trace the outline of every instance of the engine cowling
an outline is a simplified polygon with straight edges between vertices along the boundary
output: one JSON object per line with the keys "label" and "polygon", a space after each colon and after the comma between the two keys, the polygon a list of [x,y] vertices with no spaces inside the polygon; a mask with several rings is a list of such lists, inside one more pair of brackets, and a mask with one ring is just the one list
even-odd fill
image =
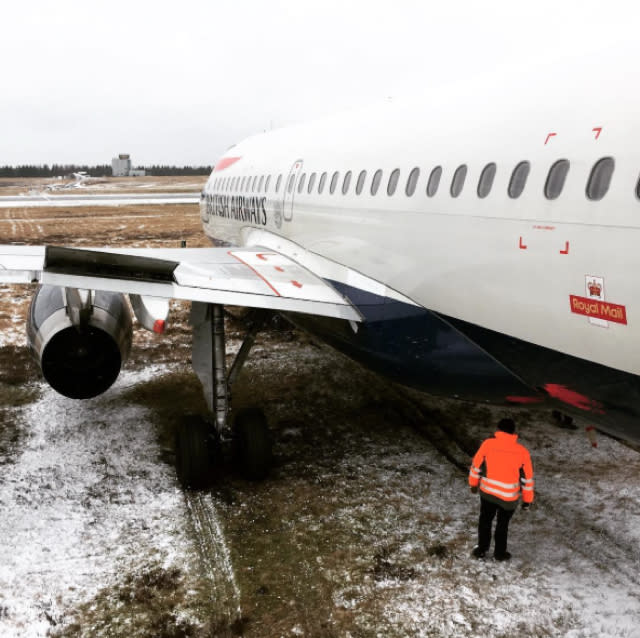
{"label": "engine cowling", "polygon": [[[28,343],[40,366],[45,379],[59,393],[70,398],[85,399],[94,397],[106,391],[117,379],[122,365],[129,356],[132,338],[132,318],[127,300],[122,294],[99,291],[80,291],[45,285],[38,288],[31,302],[27,324]],[[78,308],[78,299],[83,299],[82,304]]]}

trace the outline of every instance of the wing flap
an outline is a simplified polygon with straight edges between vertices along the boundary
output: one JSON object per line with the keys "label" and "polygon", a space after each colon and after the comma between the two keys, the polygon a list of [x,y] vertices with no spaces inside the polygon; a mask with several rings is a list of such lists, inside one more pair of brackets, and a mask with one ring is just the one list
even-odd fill
{"label": "wing flap", "polygon": [[361,322],[362,317],[355,307],[328,283],[292,260],[271,250],[257,248],[159,249],[95,250],[55,247],[0,246],[0,282],[17,283],[36,282],[59,286],[111,291],[130,294],[253,307],[326,316]]}

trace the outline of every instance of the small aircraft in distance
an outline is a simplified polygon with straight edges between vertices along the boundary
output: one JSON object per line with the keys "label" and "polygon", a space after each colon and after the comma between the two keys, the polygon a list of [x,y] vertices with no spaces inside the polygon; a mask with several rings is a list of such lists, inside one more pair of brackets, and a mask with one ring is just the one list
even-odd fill
{"label": "small aircraft in distance", "polygon": [[[265,312],[281,312],[293,322],[391,380],[432,393],[501,404],[549,404],[568,413],[584,415],[602,431],[640,443],[640,290],[635,281],[640,268],[640,89],[622,73],[603,76],[596,91],[587,68],[568,82],[524,77],[522,85],[464,86],[416,100],[386,102],[373,108],[261,134],[237,144],[219,159],[201,195],[200,214],[211,248],[86,250],[49,246],[0,246],[0,280],[38,283],[27,322],[28,340],[48,382],[66,397],[87,398],[105,391],[115,380],[131,346],[132,320],[125,294],[139,322],[148,329],[163,332],[170,298],[192,300],[193,361],[213,415],[213,433],[223,437],[231,429],[238,439],[249,476],[265,476],[271,455],[265,419],[259,409],[240,413],[229,427],[229,389],[242,365]],[[210,429],[196,424],[179,434],[178,473],[184,485],[202,486],[208,473]],[[223,307],[228,304],[255,308],[257,318],[228,374],[226,369]]]}

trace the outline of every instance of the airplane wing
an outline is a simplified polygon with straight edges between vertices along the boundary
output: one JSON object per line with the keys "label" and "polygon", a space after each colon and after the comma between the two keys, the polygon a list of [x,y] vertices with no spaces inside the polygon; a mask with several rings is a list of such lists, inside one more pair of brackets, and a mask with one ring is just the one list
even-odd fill
{"label": "airplane wing", "polygon": [[36,283],[71,288],[124,293],[148,297],[171,298],[218,304],[243,306],[312,314],[361,322],[362,316],[353,305],[325,281],[293,260],[269,249],[257,248],[208,248],[93,250],[48,246],[0,245],[0,283]]}

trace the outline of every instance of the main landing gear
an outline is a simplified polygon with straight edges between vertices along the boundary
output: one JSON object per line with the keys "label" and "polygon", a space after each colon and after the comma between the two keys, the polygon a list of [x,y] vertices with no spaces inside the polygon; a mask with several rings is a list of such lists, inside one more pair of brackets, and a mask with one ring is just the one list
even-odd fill
{"label": "main landing gear", "polygon": [[251,318],[249,330],[227,375],[226,368],[224,322],[224,311],[221,305],[193,302],[191,313],[191,322],[193,329],[192,361],[194,370],[202,383],[206,401],[213,418],[211,422],[195,416],[187,418],[177,433],[176,448],[176,472],[183,488],[198,489],[206,487],[211,481],[215,464],[220,461],[222,444],[230,441],[235,460],[245,478],[259,480],[266,477],[271,467],[272,455],[271,441],[265,416],[260,408],[248,408],[238,411],[230,428],[228,421],[230,406],[230,391],[246,359],[258,333],[269,315],[267,311],[255,311]]}

